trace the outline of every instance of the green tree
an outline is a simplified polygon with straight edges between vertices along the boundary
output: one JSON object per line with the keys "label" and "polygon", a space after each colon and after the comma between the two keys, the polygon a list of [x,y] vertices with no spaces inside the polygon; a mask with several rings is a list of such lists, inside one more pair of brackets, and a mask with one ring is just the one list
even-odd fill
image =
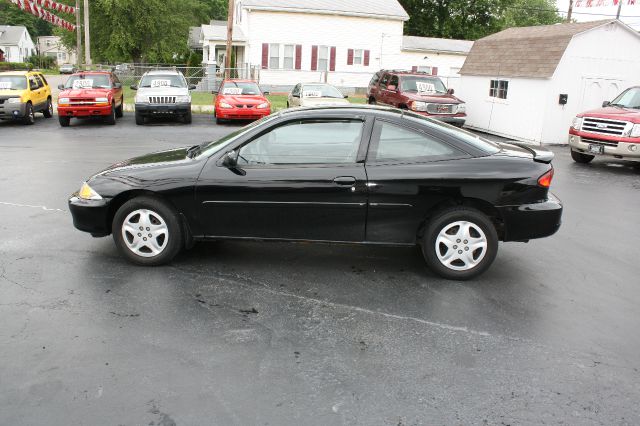
{"label": "green tree", "polygon": [[502,18],[502,28],[543,25],[559,23],[564,19],[559,15],[554,1],[550,0],[512,0],[505,8]]}
{"label": "green tree", "polygon": [[8,25],[17,26],[21,25],[26,27],[35,44],[37,37],[45,35],[51,35],[53,26],[47,22],[21,10],[17,6],[5,1],[0,1],[0,25]]}

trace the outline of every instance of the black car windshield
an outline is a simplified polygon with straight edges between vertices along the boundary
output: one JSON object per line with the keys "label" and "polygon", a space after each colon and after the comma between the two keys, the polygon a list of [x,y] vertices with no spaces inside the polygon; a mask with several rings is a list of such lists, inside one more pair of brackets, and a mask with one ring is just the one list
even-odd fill
{"label": "black car windshield", "polygon": [[611,102],[611,105],[616,106],[620,106],[626,108],[640,109],[640,88],[630,88],[621,94]]}
{"label": "black car windshield", "polygon": [[331,85],[323,84],[305,84],[302,88],[302,97],[314,97],[337,98],[344,98],[343,94],[337,89]]}
{"label": "black car windshield", "polygon": [[400,82],[400,90],[401,92],[434,93],[443,94],[447,92],[446,87],[440,79],[436,77],[412,76],[402,76]]}
{"label": "black car windshield", "polygon": [[111,88],[110,80],[108,75],[104,74],[81,74],[77,75],[70,76],[65,85],[65,88],[83,89],[84,88]]}
{"label": "black car windshield", "polygon": [[215,141],[211,141],[205,142],[200,145],[200,155],[210,155],[216,152],[235,140],[238,137],[250,131],[256,127],[279,116],[274,114],[253,122]]}
{"label": "black car windshield", "polygon": [[186,88],[186,82],[182,76],[177,74],[149,74],[142,77],[139,87],[141,88],[172,87],[182,88]]}
{"label": "black car windshield", "polygon": [[437,130],[474,147],[488,154],[488,155],[497,153],[501,150],[499,145],[489,140],[467,131],[450,125],[437,120],[425,117],[421,115],[410,112],[404,112],[404,116],[412,120],[419,121],[423,123],[426,121],[433,127],[437,127]]}
{"label": "black car windshield", "polygon": [[20,76],[4,75],[0,77],[0,90],[23,90],[27,88],[27,80],[25,76]]}
{"label": "black car windshield", "polygon": [[220,93],[224,95],[261,95],[261,91],[259,87],[256,83],[252,82],[248,82],[226,81],[220,89]]}

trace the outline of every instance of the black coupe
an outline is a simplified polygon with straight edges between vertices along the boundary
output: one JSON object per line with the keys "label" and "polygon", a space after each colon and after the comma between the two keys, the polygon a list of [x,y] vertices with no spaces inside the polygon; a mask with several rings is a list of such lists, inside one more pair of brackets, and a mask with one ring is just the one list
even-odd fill
{"label": "black coupe", "polygon": [[495,259],[499,241],[521,241],[553,235],[561,225],[562,205],[548,190],[553,176],[552,153],[534,147],[494,143],[452,126],[406,111],[381,107],[351,106],[285,110],[240,129],[219,140],[185,148],[173,149],[127,160],[89,178],[68,201],[76,227],[97,237],[112,234],[117,247],[127,259],[141,265],[158,265],[170,261],[181,249],[190,247],[196,240],[240,239],[375,244],[399,246],[420,244],[428,266],[436,273],[449,279],[468,279],[485,271]]}

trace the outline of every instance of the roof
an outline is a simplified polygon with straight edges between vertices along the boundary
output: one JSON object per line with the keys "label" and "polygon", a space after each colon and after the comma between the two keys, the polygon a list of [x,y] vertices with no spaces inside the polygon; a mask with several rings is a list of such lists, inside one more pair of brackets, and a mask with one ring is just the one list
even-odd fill
{"label": "roof", "polygon": [[548,78],[552,77],[561,59],[573,36],[605,25],[617,23],[624,26],[614,19],[579,23],[567,23],[541,26],[510,28],[476,41],[473,46],[460,72],[461,75],[493,76],[500,77]]}
{"label": "roof", "polygon": [[243,7],[248,9],[308,13],[329,14],[394,19],[406,21],[410,18],[404,9],[397,0],[350,0],[346,1],[342,0],[242,0]]}
{"label": "roof", "polygon": [[[215,40],[226,41],[227,35],[227,26],[225,21],[222,25],[218,24],[208,25],[205,24],[201,26],[201,39],[208,40]],[[233,41],[242,42],[247,41],[246,37],[244,33],[240,27],[234,25],[233,30]],[[199,41],[198,46],[203,45]]]}
{"label": "roof", "polygon": [[468,54],[474,43],[474,41],[451,39],[409,36],[403,36],[402,50],[422,51],[441,52],[459,54]]}
{"label": "roof", "polygon": [[148,75],[153,75],[172,74],[178,74],[182,75],[183,74],[179,71],[175,69],[159,69],[155,70],[151,70],[146,72],[145,74]]}
{"label": "roof", "polygon": [[18,45],[23,34],[27,29],[23,26],[14,26],[0,25],[0,44],[5,45]]}

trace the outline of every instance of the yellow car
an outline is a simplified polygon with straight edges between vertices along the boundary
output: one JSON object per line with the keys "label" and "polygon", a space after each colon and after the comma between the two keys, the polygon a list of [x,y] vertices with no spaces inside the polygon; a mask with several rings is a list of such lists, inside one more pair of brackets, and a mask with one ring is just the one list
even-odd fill
{"label": "yellow car", "polygon": [[35,112],[42,112],[45,118],[51,118],[53,115],[53,107],[50,87],[42,73],[34,71],[10,71],[6,72],[0,72],[0,120],[19,120],[26,124],[33,124],[35,121]]}

